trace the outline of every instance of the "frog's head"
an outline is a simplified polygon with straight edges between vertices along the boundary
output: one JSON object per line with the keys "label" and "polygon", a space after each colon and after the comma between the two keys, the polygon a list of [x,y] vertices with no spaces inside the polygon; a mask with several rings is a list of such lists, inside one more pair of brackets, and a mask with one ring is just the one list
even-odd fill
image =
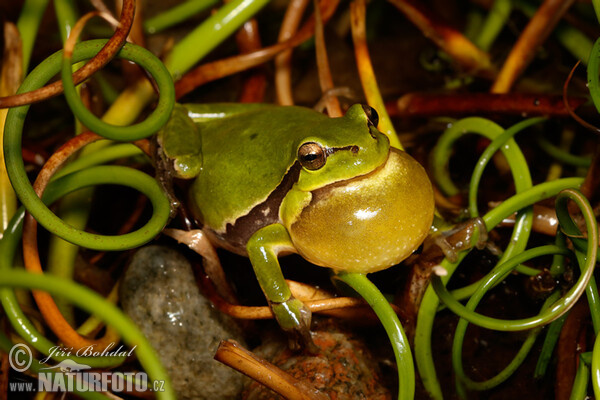
{"label": "frog's head", "polygon": [[297,143],[297,160],[302,167],[297,183],[298,190],[309,192],[333,183],[349,179],[369,173],[385,162],[390,147],[388,138],[376,129],[378,121],[377,113],[370,107],[357,104],[351,107],[342,118],[325,118],[309,131],[310,135],[304,137],[301,142]]}
{"label": "frog's head", "polygon": [[344,117],[330,120],[336,122],[334,134],[328,133],[325,140],[316,136],[307,138],[298,148],[298,160],[302,168],[297,183],[283,201],[280,215],[298,252],[308,260],[316,264],[338,270],[361,272],[372,272],[392,266],[405,259],[422,243],[428,232],[433,219],[434,204],[431,184],[422,166],[405,152],[390,148],[388,138],[376,129],[377,113],[369,107],[355,105],[349,109]]}

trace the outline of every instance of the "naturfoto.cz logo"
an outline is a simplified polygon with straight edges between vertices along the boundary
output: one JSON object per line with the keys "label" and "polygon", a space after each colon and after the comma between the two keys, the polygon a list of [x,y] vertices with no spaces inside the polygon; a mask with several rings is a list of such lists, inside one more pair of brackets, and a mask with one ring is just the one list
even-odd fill
{"label": "naturfoto.cz logo", "polygon": [[[92,367],[86,364],[78,362],[68,357],[79,357],[78,359],[89,357],[130,356],[135,348],[125,352],[121,346],[112,351],[116,344],[112,343],[101,351],[97,351],[91,346],[76,350],[62,348],[58,346],[53,347],[47,357],[40,361],[43,364],[49,364],[51,358],[57,356],[65,359],[54,365],[39,368],[37,375],[38,381],[37,388],[30,382],[10,382],[10,392],[32,392],[36,391],[55,392],[130,392],[163,391],[164,381],[155,381],[149,382],[146,372],[102,372],[92,371]],[[13,345],[9,353],[9,364],[16,372],[26,372],[31,366],[33,361],[32,352],[26,344],[21,343]]]}

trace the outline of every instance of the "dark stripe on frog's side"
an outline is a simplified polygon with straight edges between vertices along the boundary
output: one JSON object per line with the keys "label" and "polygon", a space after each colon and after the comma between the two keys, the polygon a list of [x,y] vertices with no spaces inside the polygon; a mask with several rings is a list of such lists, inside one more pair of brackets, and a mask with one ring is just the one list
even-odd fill
{"label": "dark stripe on frog's side", "polygon": [[246,255],[246,244],[252,235],[258,230],[268,225],[279,222],[279,208],[284,198],[292,187],[297,182],[301,169],[300,164],[296,162],[285,175],[282,181],[263,203],[256,206],[247,214],[237,219],[234,224],[227,224],[225,234],[219,234],[208,228],[204,229],[209,235],[218,245],[228,250],[241,255]]}

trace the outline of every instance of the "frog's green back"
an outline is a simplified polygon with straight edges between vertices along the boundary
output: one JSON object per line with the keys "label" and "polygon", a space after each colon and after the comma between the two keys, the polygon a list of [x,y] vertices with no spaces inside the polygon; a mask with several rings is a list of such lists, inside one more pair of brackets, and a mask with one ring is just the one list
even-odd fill
{"label": "frog's green back", "polygon": [[322,114],[306,108],[298,107],[266,107],[259,110],[252,110],[246,113],[240,113],[224,118],[199,122],[198,126],[202,140],[203,166],[192,187],[190,193],[203,223],[218,232],[223,232],[228,223],[234,223],[237,218],[246,214],[256,205],[264,201],[279,184],[296,160],[297,149],[306,137],[316,135],[329,118]]}

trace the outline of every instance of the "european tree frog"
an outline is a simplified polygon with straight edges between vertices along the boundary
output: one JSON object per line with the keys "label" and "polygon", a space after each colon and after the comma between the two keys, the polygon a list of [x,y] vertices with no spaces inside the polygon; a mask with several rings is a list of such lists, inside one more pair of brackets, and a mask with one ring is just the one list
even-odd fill
{"label": "european tree frog", "polygon": [[333,118],[303,107],[283,107],[257,104],[177,105],[170,123],[157,136],[163,160],[168,160],[177,178],[193,179],[187,200],[194,215],[203,225],[203,230],[214,244],[250,258],[260,285],[281,327],[309,342],[310,311],[298,300],[293,298],[280,269],[277,256],[295,252],[317,265],[339,270],[367,273],[387,268],[404,260],[421,244],[429,231],[434,216],[434,202],[431,184],[422,166],[404,152],[390,147],[388,138],[376,129],[378,114],[369,106],[353,105],[342,118]]}

